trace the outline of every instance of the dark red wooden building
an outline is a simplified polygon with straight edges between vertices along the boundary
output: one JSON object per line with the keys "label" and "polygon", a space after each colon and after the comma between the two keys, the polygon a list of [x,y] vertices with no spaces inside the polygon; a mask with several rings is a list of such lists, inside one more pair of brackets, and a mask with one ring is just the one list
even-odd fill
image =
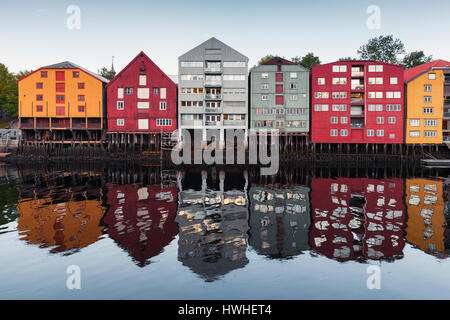
{"label": "dark red wooden building", "polygon": [[108,125],[108,133],[148,133],[173,132],[177,127],[176,119],[177,99],[177,86],[144,52],[140,52],[129,64],[110,81],[107,87],[108,103],[107,102]]}
{"label": "dark red wooden building", "polygon": [[403,143],[404,113],[404,92],[403,67],[398,65],[375,61],[337,61],[337,62],[315,66],[311,69],[311,141],[318,143],[352,143],[397,144]]}

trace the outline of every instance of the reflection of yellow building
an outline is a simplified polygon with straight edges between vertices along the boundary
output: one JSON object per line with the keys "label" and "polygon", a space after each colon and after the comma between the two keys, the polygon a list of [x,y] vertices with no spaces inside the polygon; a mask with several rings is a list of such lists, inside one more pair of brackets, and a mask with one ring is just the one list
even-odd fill
{"label": "reflection of yellow building", "polygon": [[97,241],[102,234],[103,226],[100,226],[100,221],[104,214],[105,208],[101,206],[101,200],[88,200],[76,201],[70,200],[66,202],[54,203],[51,198],[43,198],[39,199],[25,199],[19,202],[17,210],[20,215],[18,221],[18,229],[23,237],[21,239],[26,241],[31,244],[39,244],[45,247],[57,246],[51,252],[58,252],[85,247]]}
{"label": "reflection of yellow building", "polygon": [[432,253],[444,253],[444,229],[443,224],[445,220],[444,215],[443,185],[442,181],[423,179],[406,179],[406,200],[408,216],[408,221],[406,231],[407,233],[406,237],[407,241],[415,245],[424,251]]}

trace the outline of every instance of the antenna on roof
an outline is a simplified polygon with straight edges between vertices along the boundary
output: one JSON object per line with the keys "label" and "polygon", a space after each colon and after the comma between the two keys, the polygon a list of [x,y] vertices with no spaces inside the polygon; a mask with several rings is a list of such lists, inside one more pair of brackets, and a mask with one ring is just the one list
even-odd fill
{"label": "antenna on roof", "polygon": [[115,56],[112,56],[112,60],[111,73],[115,76],[116,73],[114,69],[114,65],[113,64]]}

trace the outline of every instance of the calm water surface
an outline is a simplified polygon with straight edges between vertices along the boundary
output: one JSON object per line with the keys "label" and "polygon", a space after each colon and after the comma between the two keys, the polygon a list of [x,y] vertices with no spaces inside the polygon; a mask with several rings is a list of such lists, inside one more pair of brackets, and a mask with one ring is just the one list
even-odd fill
{"label": "calm water surface", "polygon": [[[282,168],[276,177],[260,177],[256,169],[206,167],[202,169],[164,170],[158,167],[121,165],[31,165],[25,166],[0,165],[0,299],[356,299],[450,299],[450,231],[446,228],[450,209],[448,199],[449,171],[421,169],[332,169]],[[81,271],[81,290],[67,290],[67,267],[78,265]],[[381,290],[367,289],[368,268],[372,265],[379,266],[381,273]]]}

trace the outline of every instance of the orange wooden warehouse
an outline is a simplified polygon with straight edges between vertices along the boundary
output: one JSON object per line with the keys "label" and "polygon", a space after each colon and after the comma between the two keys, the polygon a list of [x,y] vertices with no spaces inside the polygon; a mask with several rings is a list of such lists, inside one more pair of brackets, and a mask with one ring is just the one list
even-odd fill
{"label": "orange wooden warehouse", "polygon": [[51,140],[101,140],[102,132],[106,122],[106,85],[109,80],[72,63],[67,61],[43,67],[18,80],[19,94],[19,123],[22,130],[24,139]]}

